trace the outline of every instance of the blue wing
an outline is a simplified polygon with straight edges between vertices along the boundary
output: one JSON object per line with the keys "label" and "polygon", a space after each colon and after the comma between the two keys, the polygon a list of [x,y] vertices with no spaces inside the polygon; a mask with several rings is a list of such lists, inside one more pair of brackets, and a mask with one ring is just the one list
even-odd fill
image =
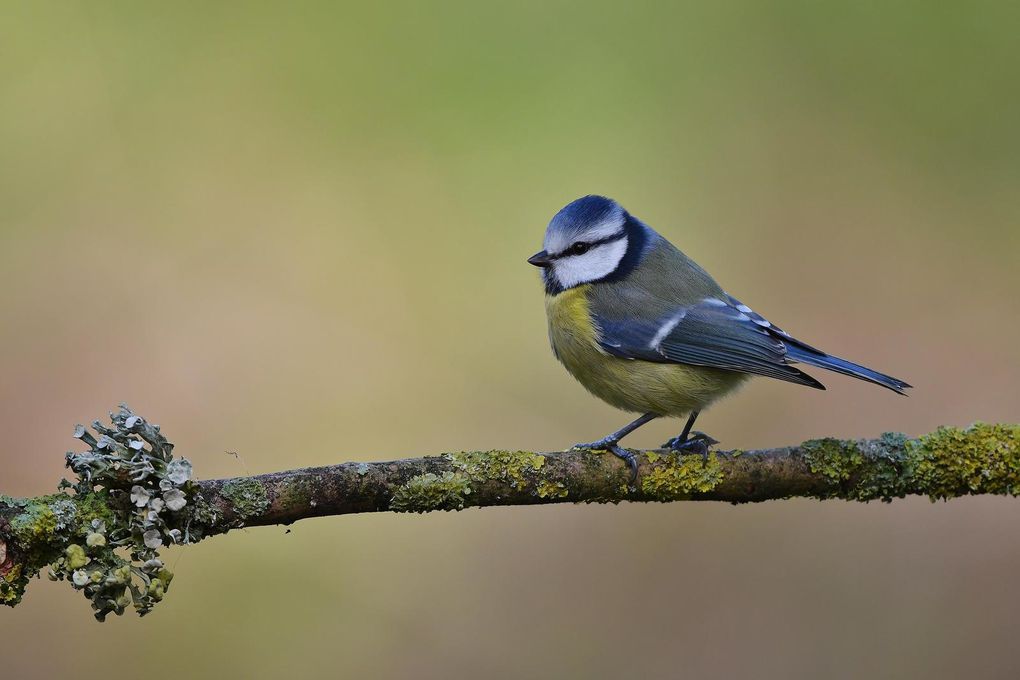
{"label": "blue wing", "polygon": [[695,304],[676,308],[659,318],[646,322],[612,318],[595,314],[595,321],[600,330],[600,343],[605,351],[621,358],[712,367],[760,375],[825,390],[822,383],[790,364],[801,362],[831,370],[879,384],[902,394],[909,385],[902,381],[820,351],[794,338],[730,296],[706,298]]}

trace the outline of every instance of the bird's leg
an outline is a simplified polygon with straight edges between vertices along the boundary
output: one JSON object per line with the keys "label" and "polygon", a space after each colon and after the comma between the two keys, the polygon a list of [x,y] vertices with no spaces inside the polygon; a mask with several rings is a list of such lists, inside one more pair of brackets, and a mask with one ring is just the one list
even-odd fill
{"label": "bird's leg", "polygon": [[574,445],[572,449],[597,450],[609,450],[614,446],[618,444],[621,439],[643,425],[658,417],[657,414],[650,413],[646,413],[620,429],[605,437],[594,442]]}
{"label": "bird's leg", "polygon": [[700,411],[692,411],[680,435],[663,444],[663,447],[681,453],[688,452],[702,455],[703,459],[707,460],[710,445],[720,443],[710,436],[698,431],[691,431]]}
{"label": "bird's leg", "polygon": [[665,448],[669,448],[673,449],[677,446],[687,441],[693,426],[700,412],[701,411],[692,411],[682,431],[678,436],[671,439],[662,446]]}
{"label": "bird's leg", "polygon": [[593,450],[607,450],[626,462],[631,471],[631,481],[635,481],[637,474],[637,461],[632,453],[618,445],[620,440],[638,428],[656,418],[658,414],[646,413],[620,429],[605,437],[594,442],[574,445],[572,449]]}

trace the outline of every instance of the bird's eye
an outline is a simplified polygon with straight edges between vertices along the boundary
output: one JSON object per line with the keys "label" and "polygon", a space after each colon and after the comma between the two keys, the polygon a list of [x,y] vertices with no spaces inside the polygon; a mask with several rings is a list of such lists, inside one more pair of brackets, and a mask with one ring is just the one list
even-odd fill
{"label": "bird's eye", "polygon": [[570,246],[569,251],[571,255],[580,255],[588,252],[591,247],[590,243],[584,242],[576,242]]}

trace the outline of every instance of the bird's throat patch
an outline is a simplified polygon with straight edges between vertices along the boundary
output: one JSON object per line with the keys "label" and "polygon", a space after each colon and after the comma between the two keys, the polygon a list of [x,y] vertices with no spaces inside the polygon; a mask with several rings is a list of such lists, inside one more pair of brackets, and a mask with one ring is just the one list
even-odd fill
{"label": "bird's throat patch", "polygon": [[586,345],[590,348],[597,347],[597,330],[592,321],[588,296],[590,285],[584,284],[553,295],[546,295],[546,305],[551,341],[558,355],[572,345]]}

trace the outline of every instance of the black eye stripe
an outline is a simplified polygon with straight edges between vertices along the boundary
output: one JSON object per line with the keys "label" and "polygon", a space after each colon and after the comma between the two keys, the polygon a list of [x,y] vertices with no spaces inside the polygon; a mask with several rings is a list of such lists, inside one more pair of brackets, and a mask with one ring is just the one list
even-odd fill
{"label": "black eye stripe", "polygon": [[[620,240],[626,237],[626,231],[621,231],[620,233],[594,241],[584,242],[587,246],[585,253],[598,246]],[[548,259],[555,260],[577,254],[571,252],[571,248],[577,244],[573,244],[562,252],[554,255],[550,255]]]}

